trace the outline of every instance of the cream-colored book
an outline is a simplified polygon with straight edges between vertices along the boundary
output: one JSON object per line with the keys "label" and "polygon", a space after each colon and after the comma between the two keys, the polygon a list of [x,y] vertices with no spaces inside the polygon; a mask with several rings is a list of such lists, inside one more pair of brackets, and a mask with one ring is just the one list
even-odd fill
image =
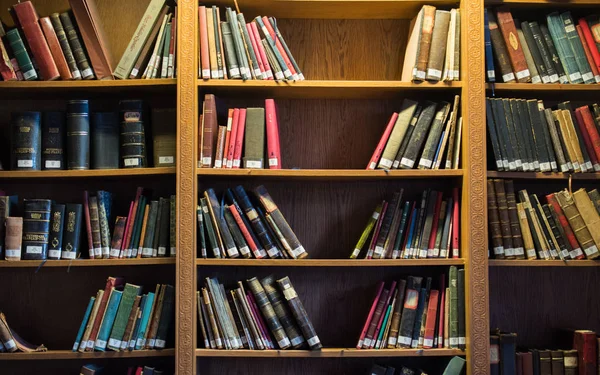
{"label": "cream-colored book", "polygon": [[442,77],[442,81],[448,81],[452,80],[453,71],[454,67],[454,47],[456,27],[456,8],[451,10],[449,27],[447,35],[446,48],[446,53],[444,61],[444,67]]}
{"label": "cream-colored book", "polygon": [[418,102],[408,99],[404,99],[402,106],[395,124],[384,150],[378,165],[378,168],[388,169],[392,168],[393,163],[401,143],[405,135],[418,104]]}
{"label": "cream-colored book", "polygon": [[211,72],[211,78],[218,79],[219,75],[217,59],[216,42],[217,39],[215,33],[214,22],[219,20],[214,20],[212,8],[207,7],[206,14],[208,33],[209,52]]}
{"label": "cream-colored book", "polygon": [[405,51],[403,67],[401,79],[402,81],[409,82],[413,80],[413,69],[415,69],[421,31],[424,9],[423,7],[419,12],[416,17],[411,20],[410,27],[410,34]]}
{"label": "cream-colored book", "polygon": [[525,58],[527,67],[529,69],[531,77],[531,83],[542,83],[542,80],[540,76],[537,68],[534,61],[529,47],[526,40],[519,21],[515,19],[514,21],[517,31],[519,41],[521,44]]}
{"label": "cream-colored book", "polygon": [[[584,172],[588,169],[585,168],[585,163],[576,131],[574,123],[569,110],[561,110],[562,114],[567,126],[568,126],[569,130],[570,141],[575,152],[577,158],[578,164],[578,169],[582,171],[580,172]],[[573,167],[575,168],[575,164]]]}
{"label": "cream-colored book", "polygon": [[163,18],[156,41],[154,47],[153,52],[149,61],[141,78],[145,79],[149,76],[151,77],[155,61],[157,57],[161,37],[162,37],[166,24],[170,14],[166,14]]}
{"label": "cream-colored book", "polygon": [[537,258],[534,244],[528,221],[523,203],[517,203],[517,210],[519,219],[519,223],[521,230],[525,251],[527,259],[535,259]]}
{"label": "cream-colored book", "polygon": [[460,9],[457,8],[456,11],[455,32],[454,53],[454,66],[453,71],[452,80],[456,81],[460,80],[460,52],[461,20],[461,16]]}
{"label": "cream-colored book", "polygon": [[[600,247],[600,216],[596,210],[585,189],[581,188],[572,194],[575,204],[585,224],[588,229],[597,248]],[[587,257],[591,259],[597,257],[598,254],[594,255]]]}
{"label": "cream-colored book", "polygon": [[571,170],[580,171],[579,163],[577,155],[573,145],[571,133],[574,129],[571,129],[568,125],[561,110],[554,110],[552,113],[556,120],[558,121],[561,132],[566,150],[566,156],[568,156],[567,167]]}
{"label": "cream-colored book", "polygon": [[430,50],[426,73],[426,80],[435,81],[440,81],[442,77],[442,73],[445,54],[446,56],[446,37],[449,29],[450,17],[450,11],[436,10],[434,27],[433,30]]}

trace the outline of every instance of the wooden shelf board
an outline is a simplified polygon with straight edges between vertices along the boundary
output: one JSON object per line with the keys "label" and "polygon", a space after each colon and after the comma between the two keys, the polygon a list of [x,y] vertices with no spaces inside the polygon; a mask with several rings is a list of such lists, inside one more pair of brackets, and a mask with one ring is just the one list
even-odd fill
{"label": "wooden shelf board", "polygon": [[149,79],[147,80],[137,79],[135,80],[88,80],[66,81],[59,80],[53,81],[0,81],[0,90],[2,91],[10,89],[21,90],[37,91],[41,89],[74,89],[121,88],[144,87],[142,88],[161,86],[176,86],[177,79]]}
{"label": "wooden shelf board", "polygon": [[319,179],[330,179],[334,178],[345,179],[369,179],[400,178],[429,178],[452,177],[458,177],[463,176],[463,170],[459,169],[455,170],[421,170],[417,169],[405,170],[392,170],[387,172],[383,170],[325,169],[282,169],[278,170],[264,169],[229,169],[197,168],[197,174],[202,177],[209,176],[236,176],[255,177],[298,178],[308,179],[312,178]]}
{"label": "wooden shelf board", "polygon": [[[44,267],[93,267],[116,266],[133,266],[156,265],[176,264],[176,257],[169,257],[167,258],[152,258],[118,259],[87,259],[65,260],[47,260],[43,266]],[[6,261],[2,260],[0,263],[0,268],[38,268],[43,261],[36,260]]]}
{"label": "wooden shelf board", "polygon": [[596,180],[600,179],[600,173],[557,173],[553,172],[549,173],[533,172],[509,172],[487,171],[487,177],[490,178],[523,179],[550,179],[567,180],[570,176],[575,180]]}
{"label": "wooden shelf board", "polygon": [[[494,91],[541,91],[545,92],[568,91],[600,91],[600,84],[543,84],[521,83],[494,83]],[[488,92],[492,90],[492,84],[487,83],[486,86]],[[595,1],[596,5],[597,1]]]}
{"label": "wooden shelf board", "polygon": [[489,260],[489,266],[506,267],[506,266],[525,267],[596,267],[600,266],[600,261],[590,260],[569,260],[565,261],[557,260],[516,260],[512,259],[508,260],[502,259],[497,260]]}
{"label": "wooden shelf board", "polygon": [[55,170],[33,171],[0,171],[0,178],[64,178],[87,177],[101,177],[124,176],[157,175],[176,174],[176,167],[157,167],[155,168],[132,168],[92,170]]}
{"label": "wooden shelf board", "polygon": [[378,267],[419,266],[438,266],[465,265],[464,259],[374,259],[370,260],[358,259],[265,259],[197,259],[195,263],[199,266],[233,266],[272,267],[282,266],[291,267]]}
{"label": "wooden shelf board", "polygon": [[198,80],[199,88],[218,95],[241,95],[254,94],[267,95],[271,97],[282,98],[341,98],[355,99],[396,97],[406,91],[414,91],[419,90],[436,91],[452,89],[459,89],[463,86],[461,81],[442,83],[431,83],[427,82],[419,83],[396,81],[323,80],[288,81],[260,80],[249,80],[245,81],[239,80]]}
{"label": "wooden shelf board", "polygon": [[542,6],[555,5],[564,7],[565,6],[574,6],[595,5],[599,4],[597,0],[537,0],[485,0],[486,7],[488,5],[502,5],[500,4],[512,5]]}
{"label": "wooden shelf board", "polygon": [[60,360],[71,359],[75,360],[80,359],[96,359],[129,358],[154,357],[158,357],[175,356],[175,349],[164,349],[162,350],[143,350],[119,352],[108,351],[104,352],[84,352],[86,353],[73,352],[70,350],[52,350],[45,352],[24,353],[20,352],[12,353],[0,353],[0,361],[9,360]]}
{"label": "wooden shelf board", "polygon": [[466,352],[456,349],[396,349],[364,350],[358,350],[354,348],[326,348],[317,351],[303,350],[226,350],[202,349],[196,349],[196,357],[281,357],[292,358],[296,357],[319,358],[344,357],[432,357],[455,356],[464,356]]}

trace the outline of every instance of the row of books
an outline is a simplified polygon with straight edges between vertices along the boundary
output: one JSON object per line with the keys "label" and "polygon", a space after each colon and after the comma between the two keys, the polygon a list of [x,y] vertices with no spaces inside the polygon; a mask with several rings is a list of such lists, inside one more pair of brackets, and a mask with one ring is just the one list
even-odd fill
{"label": "row of books", "polygon": [[459,115],[459,104],[460,96],[456,95],[453,104],[446,102],[437,103],[429,101],[421,103],[408,99],[404,99],[400,111],[393,113],[375,150],[366,168],[367,170],[380,169],[411,169],[416,167],[420,169],[457,169],[459,164],[462,126],[462,119]]}
{"label": "row of books", "polygon": [[[424,371],[419,369],[415,369],[403,366],[398,370],[391,366],[383,366],[378,364],[374,364],[369,371],[367,375],[428,375],[428,373]],[[466,362],[465,359],[457,356],[451,358],[442,375],[459,375],[461,374]]]}
{"label": "row of books", "polygon": [[570,102],[566,101],[558,104],[556,109],[545,108],[543,101],[532,99],[524,99],[488,98],[486,104],[488,133],[497,171],[581,172],[600,172],[600,108],[597,104],[580,106],[574,110]]}
{"label": "row of books", "polygon": [[199,322],[205,349],[225,349],[229,350],[242,349],[259,350],[301,348],[309,347],[312,351],[320,349],[322,345],[302,302],[288,276],[277,280],[271,275],[259,281],[256,277],[246,280],[247,292],[242,281],[238,281],[236,287],[227,292],[217,279],[206,278],[204,287],[197,294]]}
{"label": "row of books", "polygon": [[43,345],[35,345],[31,344],[25,340],[10,327],[4,314],[0,310],[0,353],[5,352],[15,352],[19,351],[27,353],[36,352],[44,352],[48,349]]}
{"label": "row of books", "polygon": [[566,190],[546,195],[547,204],[542,205],[536,194],[529,194],[525,189],[518,192],[519,201],[517,204],[513,180],[489,179],[487,183],[488,193],[488,218],[492,254],[495,259],[559,259],[563,260],[594,259],[600,257],[600,193],[595,189],[588,192],[582,188],[572,193]]}
{"label": "row of books", "polygon": [[200,60],[200,66],[199,77],[206,79],[240,79],[247,80],[251,79],[266,80],[305,80],[301,71],[278,28],[277,21],[274,17],[258,16],[252,21],[247,24],[243,14],[226,7],[224,13],[225,21],[221,21],[221,13],[218,7],[199,6]]}
{"label": "row of books", "polygon": [[86,309],[72,349],[73,352],[107,351],[126,351],[149,349],[164,349],[166,345],[170,328],[174,319],[175,301],[175,294],[173,286],[165,284],[157,285],[155,291],[142,294],[142,286],[126,283],[122,277],[108,277],[104,291],[100,289],[95,296],[91,296]]}
{"label": "row of books", "polygon": [[[281,169],[281,161],[279,135],[279,129],[276,106],[273,99],[265,99],[265,108],[231,108],[227,110],[226,125],[218,125],[217,109],[215,96],[211,94],[206,94],[203,106],[203,111],[199,121],[199,149],[200,158],[198,164],[198,168],[220,168],[237,169],[241,167],[243,162],[243,168],[260,169],[265,168],[267,163],[269,169]],[[265,162],[265,144],[267,157]]]}
{"label": "row of books", "polygon": [[461,16],[460,9],[442,10],[430,5],[424,5],[418,14],[411,22],[410,31],[407,44],[402,72],[402,81],[460,81],[460,64]]}
{"label": "row of books", "polygon": [[427,278],[410,276],[397,282],[393,281],[387,288],[383,280],[378,284],[377,291],[360,336],[356,349],[363,349],[421,348],[425,349],[440,348],[451,348],[466,349],[464,290],[465,286],[464,269],[458,270],[454,265],[449,268],[448,288],[444,274],[439,277],[439,289],[432,289],[432,277]]}
{"label": "row of books", "polygon": [[176,7],[171,11],[165,0],[155,0],[151,1],[140,22],[117,67],[113,70],[112,58],[99,17],[97,6],[93,0],[70,0],[71,12],[55,13],[39,19],[35,8],[31,1],[18,2],[10,10],[16,27],[6,31],[0,23],[0,73],[4,81],[21,80],[47,80],[114,79],[115,76],[122,79],[135,78],[175,78],[175,67],[177,24]]}
{"label": "row of books", "polygon": [[[88,100],[72,100],[67,103],[67,111],[35,112],[11,112],[11,170],[77,170],[100,169],[135,168],[150,166],[149,155],[153,155],[153,166],[158,167],[174,166],[176,153],[176,113],[174,108],[152,108],[151,122],[144,116],[144,103],[140,100],[123,100],[119,102],[120,112],[96,112],[90,113]],[[152,139],[152,147],[148,150],[146,146],[147,139]]]}
{"label": "row of books", "polygon": [[485,33],[486,75],[488,82],[497,82],[496,72],[498,72],[504,82],[559,83],[563,84],[600,83],[600,45],[592,34],[600,23],[598,15],[590,15],[580,18],[576,24],[570,12],[553,12],[546,16],[546,24],[535,21],[519,21],[513,18],[509,7],[500,7],[494,10],[485,9]]}
{"label": "row of books", "polygon": [[[139,366],[137,367],[128,367],[127,375],[164,375],[170,373],[152,366]],[[105,374],[104,367],[96,364],[88,364],[81,367],[80,371],[80,375],[101,375]]]}
{"label": "row of books", "polygon": [[403,190],[394,193],[391,202],[384,201],[378,205],[371,216],[350,257],[354,259],[358,258],[370,235],[371,237],[365,259],[384,259],[435,258],[456,258],[460,257],[459,234],[459,211],[458,188],[455,188],[451,197],[444,198],[444,193],[429,189],[422,192],[422,200],[418,206],[416,201],[407,200],[403,202]]}
{"label": "row of books", "polygon": [[233,189],[227,189],[219,201],[213,189],[209,189],[204,192],[197,210],[199,240],[200,248],[200,257],[207,258],[210,252],[214,258],[254,258],[258,259],[269,258],[282,258],[297,259],[306,258],[308,254],[285,219],[283,215],[264,186],[257,186],[250,196],[242,186],[238,186]]}
{"label": "row of books", "polygon": [[517,334],[494,330],[490,336],[490,363],[491,375],[512,374],[552,375],[556,374],[573,375],[595,375],[599,372],[597,365],[600,361],[600,353],[598,349],[600,341],[595,332],[588,330],[577,330],[572,332],[573,342],[572,349],[529,349],[517,348]]}

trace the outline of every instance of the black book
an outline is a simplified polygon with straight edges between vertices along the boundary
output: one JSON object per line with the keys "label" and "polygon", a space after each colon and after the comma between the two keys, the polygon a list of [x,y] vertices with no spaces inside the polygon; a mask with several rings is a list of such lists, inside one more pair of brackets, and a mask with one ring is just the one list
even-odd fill
{"label": "black book", "polygon": [[413,241],[411,245],[413,252],[413,258],[418,258],[419,254],[418,252],[423,225],[426,212],[427,197],[428,197],[430,190],[428,189],[423,191],[422,195],[420,208],[418,214],[417,220],[415,228],[415,232],[413,236]]}
{"label": "black book", "polygon": [[65,213],[65,205],[61,204],[53,204],[51,207],[50,236],[49,242],[48,259],[52,259],[57,260],[61,258],[62,247],[63,239],[63,233]]}
{"label": "black book", "polygon": [[427,258],[428,254],[428,250],[434,251],[433,249],[429,249],[429,241],[432,229],[433,219],[435,207],[437,200],[439,192],[435,191],[432,191],[428,194],[426,206],[425,217],[423,228],[423,232],[421,236],[421,240],[419,246],[419,251],[418,258]]}
{"label": "black book", "polygon": [[409,143],[403,156],[400,162],[400,168],[407,169],[413,168],[419,152],[421,149],[435,116],[436,121],[441,121],[444,114],[443,107],[436,113],[437,104],[428,100],[425,105],[418,119],[414,129],[411,135]]}
{"label": "black book", "polygon": [[203,221],[206,231],[208,239],[207,243],[215,258],[221,258],[221,250],[213,224],[209,211],[208,207],[208,203],[206,198],[201,198],[200,203],[203,217]]}
{"label": "black book", "polygon": [[457,284],[458,306],[458,345],[459,349],[464,350],[466,347],[466,332],[465,309],[465,273],[464,269],[459,269],[458,272]]}
{"label": "black book", "polygon": [[517,169],[516,164],[516,160],[518,157],[514,148],[514,143],[511,142],[511,138],[509,135],[509,130],[506,121],[506,116],[504,112],[504,107],[501,99],[491,99],[492,112],[499,136],[500,147],[501,147],[508,163],[505,166],[505,170],[516,171]]}
{"label": "black book", "polygon": [[544,237],[546,243],[547,243],[551,258],[554,259],[558,258],[558,253],[559,249],[557,249],[554,243],[552,235],[548,227],[545,222],[545,215],[543,211],[542,207],[536,195],[532,193],[529,197],[532,207],[536,214],[539,220],[540,226],[542,230],[542,234]]}
{"label": "black book", "polygon": [[[529,23],[525,21],[521,23],[521,28],[528,47],[530,51],[533,60],[540,76],[542,83],[549,83],[549,74],[547,69],[542,58],[540,50]],[[531,81],[534,83],[538,83],[540,82],[535,82]]]}
{"label": "black book", "polygon": [[558,172],[558,165],[555,153],[554,151],[550,134],[547,124],[546,117],[544,112],[543,103],[540,101],[538,101],[538,114],[537,119],[538,123],[538,127],[542,129],[545,146],[549,157],[550,167],[553,172]]}
{"label": "black book", "polygon": [[416,124],[420,115],[422,110],[422,106],[418,105],[417,106],[404,136],[400,145],[399,149],[392,166],[393,169],[397,169],[399,167],[401,159],[405,152],[408,145]]}
{"label": "black book", "polygon": [[164,285],[164,296],[161,314],[160,315],[160,320],[157,331],[156,335],[155,344],[155,348],[160,349],[164,349],[166,345],[166,340],[168,336],[169,330],[172,324],[173,320],[175,304],[175,297],[174,290],[173,286],[169,285]]}
{"label": "black book", "polygon": [[227,223],[225,219],[221,214],[221,207],[218,201],[215,193],[213,189],[207,189],[205,193],[205,197],[207,198],[207,202],[212,208],[215,218],[216,224],[218,228],[222,240],[225,247],[225,251],[228,256],[234,258],[239,256],[239,252],[237,248],[232,235],[228,227]]}
{"label": "black book", "polygon": [[516,132],[516,135],[519,140],[520,147],[522,148],[522,167],[523,171],[528,171],[533,170],[533,155],[531,151],[531,145],[529,139],[526,128],[526,124],[521,123],[521,117],[519,111],[519,107],[518,103],[516,99],[509,99],[509,105],[511,109],[513,125]]}
{"label": "black book", "polygon": [[120,150],[121,166],[125,168],[142,168],[147,166],[146,155],[146,144],[143,111],[143,102],[140,100],[122,100],[120,103]]}
{"label": "black book", "polygon": [[537,47],[537,50],[548,75],[548,81],[542,83],[556,83],[559,79],[559,75],[556,69],[549,49],[543,35],[537,22],[529,22],[528,25],[529,29],[531,30],[532,36]]}
{"label": "black book", "polygon": [[440,102],[441,106],[436,115],[431,126],[424,145],[418,168],[423,169],[431,169],[435,160],[435,156],[443,129],[449,114],[451,106],[451,104],[447,102]]}
{"label": "black book", "polygon": [[395,192],[391,201],[388,206],[388,208],[382,222],[378,238],[377,238],[373,256],[373,258],[380,258],[385,256],[384,251],[385,243],[388,237],[390,230],[393,218],[397,209],[398,209],[402,198],[403,190],[399,192]]}
{"label": "black book", "polygon": [[[549,204],[543,204],[542,208],[547,221],[551,229],[552,234],[558,245],[558,250],[562,259],[570,259],[570,251],[573,248],[567,248],[566,242],[567,244],[566,238],[564,235],[564,230],[558,221],[554,218],[558,218],[553,210]],[[563,231],[559,230],[559,226]]]}
{"label": "black book", "polygon": [[567,139],[563,134],[557,117],[554,112],[555,111],[550,110],[552,119],[552,124],[557,132],[558,138],[563,155],[566,164],[564,172],[573,172],[574,170],[573,166],[572,161],[569,155],[566,143]]}
{"label": "black book", "polygon": [[550,161],[547,148],[545,143],[544,134],[540,120],[540,116],[539,111],[537,100],[533,99],[531,100],[527,100],[527,103],[529,119],[533,132],[536,142],[536,148],[539,158],[540,170],[543,172],[547,172],[551,170]]}
{"label": "black book", "polygon": [[237,224],[233,215],[226,205],[223,209],[224,218],[229,228],[235,243],[239,250],[241,254],[245,259],[251,257],[250,250],[246,242],[240,229]]}
{"label": "black book", "polygon": [[[566,73],[562,64],[555,45],[553,40],[546,25],[543,24],[539,25],[540,32],[548,49],[548,56],[550,59],[558,76],[558,82],[564,84],[569,82]],[[532,26],[534,34],[536,34],[535,27],[537,26],[537,22],[533,22]],[[552,80],[551,80],[551,82],[557,82]]]}
{"label": "black book", "polygon": [[70,100],[67,105],[67,165],[69,170],[86,170],[90,168],[90,134],[89,105],[88,100]]}
{"label": "black book", "polygon": [[206,237],[205,239],[204,228],[204,220],[202,211],[202,207],[199,205],[197,209],[197,217],[198,227],[199,241],[198,245],[200,248],[200,252],[198,256],[203,258],[207,258]]}
{"label": "black book", "polygon": [[407,279],[407,283],[404,302],[403,306],[404,306],[400,324],[398,339],[398,345],[403,348],[410,348],[412,340],[414,324],[416,317],[417,310],[422,281],[422,277],[417,277],[409,276]]}
{"label": "black book", "polygon": [[82,217],[82,204],[66,204],[63,240],[63,247],[61,255],[61,259],[77,259],[79,256],[79,251],[81,235]]}
{"label": "black book", "polygon": [[66,168],[65,163],[65,138],[66,118],[64,112],[44,112],[42,116],[42,169],[47,170],[56,169],[61,170]]}
{"label": "black book", "polygon": [[561,142],[557,128],[552,110],[547,108],[542,111],[543,117],[543,125],[547,127],[548,131],[551,141],[552,146],[559,169],[562,172],[568,172],[569,169],[565,158],[565,154],[563,151],[563,145]]}
{"label": "black book", "polygon": [[157,228],[159,237],[158,244],[158,256],[167,256],[167,249],[170,245],[170,241],[169,238],[170,232],[169,228],[170,224],[170,200],[167,198],[160,198],[159,202],[160,220],[160,226]]}
{"label": "black book", "polygon": [[144,242],[139,245],[142,246],[142,257],[153,257],[154,252],[153,245],[153,241],[155,237],[155,233],[159,230],[157,226],[158,222],[158,217],[160,201],[152,200],[149,204],[149,210],[147,222],[146,227],[146,231],[144,237]]}
{"label": "black book", "polygon": [[41,112],[13,112],[11,115],[11,170],[41,170]]}
{"label": "black book", "polygon": [[92,133],[91,144],[92,156],[91,161],[92,165],[92,169],[115,169],[119,168],[119,121],[117,112],[98,112],[92,113],[91,122]]}
{"label": "black book", "polygon": [[494,118],[491,105],[491,99],[487,97],[486,102],[486,119],[488,131],[488,134],[490,138],[496,164],[496,168],[499,172],[505,170],[504,161],[506,159],[506,169],[508,169],[508,161],[504,155],[503,157],[503,151],[500,145],[500,138],[498,130]]}
{"label": "black book", "polygon": [[47,260],[48,249],[51,208],[51,201],[46,199],[24,199],[23,236],[22,247],[23,251],[22,260]]}
{"label": "black book", "polygon": [[225,195],[229,203],[235,208],[243,222],[251,237],[256,246],[256,253],[254,254],[256,258],[262,258],[268,255],[263,248],[261,242],[257,236],[254,232],[253,227],[246,216],[244,212],[238,203],[231,189],[227,189],[225,192]]}
{"label": "black book", "polygon": [[512,144],[515,158],[515,163],[517,170],[522,170],[523,168],[522,164],[524,159],[527,159],[524,155],[524,149],[523,140],[519,139],[518,135],[517,130],[513,121],[513,116],[511,107],[508,99],[502,99],[502,105],[504,112],[504,119],[506,122],[507,129],[509,136],[509,140]]}
{"label": "black book", "polygon": [[533,129],[532,125],[530,121],[529,112],[527,102],[525,99],[516,99],[520,123],[522,127],[527,138],[529,147],[532,157],[532,165],[530,165],[530,169],[534,171],[540,171],[539,163],[540,157],[537,148]]}

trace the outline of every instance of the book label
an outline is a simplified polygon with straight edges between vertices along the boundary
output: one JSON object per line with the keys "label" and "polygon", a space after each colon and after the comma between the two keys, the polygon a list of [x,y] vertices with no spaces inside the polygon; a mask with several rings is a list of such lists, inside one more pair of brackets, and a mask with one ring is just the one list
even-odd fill
{"label": "book label", "polygon": [[508,256],[514,256],[515,254],[514,249],[512,248],[506,248],[505,251],[505,255]]}
{"label": "book label", "polygon": [[594,164],[593,167],[594,171],[600,171],[600,164]]}
{"label": "book label", "polygon": [[136,342],[136,347],[141,346],[145,345],[144,344],[144,339],[142,338],[138,338]]}
{"label": "book label", "polygon": [[109,256],[112,257],[119,257],[120,253],[120,249],[114,249],[114,248],[110,250]]}
{"label": "book label", "polygon": [[567,164],[562,164],[561,167],[561,172],[563,172],[564,173],[569,171],[569,168]]}
{"label": "book label", "polygon": [[594,254],[598,253],[598,250],[596,246],[594,245],[593,245],[585,249],[584,250],[585,254],[588,256],[594,255]]}
{"label": "book label", "polygon": [[508,169],[509,168],[509,164],[507,159],[503,159],[502,161],[504,170],[505,169]]}
{"label": "book label", "polygon": [[540,169],[542,172],[546,172],[551,171],[551,166],[549,162],[544,162],[546,163],[540,163]]}
{"label": "book label", "polygon": [[155,341],[155,347],[158,348],[164,348],[166,343],[165,340],[157,339]]}
{"label": "book label", "polygon": [[420,250],[419,252],[419,256],[417,257],[422,258],[427,258],[427,251],[425,248],[424,250]]}
{"label": "book label", "polygon": [[24,251],[28,254],[41,254],[42,252],[42,246],[26,246],[26,251]]}
{"label": "book label", "polygon": [[148,341],[148,345],[150,348],[154,348],[155,344],[155,339],[149,339]]}
{"label": "book label", "polygon": [[124,165],[127,166],[138,166],[139,164],[139,159],[137,158],[125,158],[124,161]]}
{"label": "book label", "polygon": [[417,79],[424,80],[426,76],[426,73],[427,72],[418,70],[415,68],[413,71],[413,76]]}
{"label": "book label", "polygon": [[72,75],[74,79],[81,79],[81,74],[79,70],[75,70],[71,72]]}
{"label": "book label", "polygon": [[569,251],[566,249],[562,249],[564,250],[561,250],[562,257],[566,259],[570,258],[569,257]]}
{"label": "book label", "polygon": [[587,161],[585,164],[587,170],[589,170],[594,169],[593,164],[592,166],[591,161]]}
{"label": "book label", "polygon": [[[206,79],[210,78],[210,73],[211,73],[210,69],[201,69],[201,74],[202,78]],[[239,72],[238,73],[239,75]]]}
{"label": "book label", "polygon": [[269,163],[269,166],[278,166],[278,159],[276,158],[270,158],[268,159]]}
{"label": "book label", "polygon": [[48,255],[49,257],[54,258],[60,258],[61,252],[61,250],[49,250]]}
{"label": "book label", "polygon": [[23,73],[23,76],[25,80],[29,80],[35,78],[37,78],[37,74],[35,70],[33,69]]}
{"label": "book label", "polygon": [[95,342],[95,346],[96,348],[105,349],[107,345],[107,342],[103,340],[97,339]]}
{"label": "book label", "polygon": [[94,346],[95,341],[91,340],[88,340],[87,343],[86,347],[89,348],[93,348]]}
{"label": "book label", "polygon": [[[290,340],[289,341],[288,337],[284,337],[282,340],[278,341],[278,344],[280,348],[282,348],[287,347],[291,345]],[[318,338],[317,339],[318,341]],[[310,342],[309,343],[310,345]]]}
{"label": "book label", "polygon": [[15,249],[7,249],[5,250],[6,254],[6,257],[9,258],[21,258],[21,250],[19,249],[13,250]]}
{"label": "book label", "polygon": [[427,159],[421,158],[419,162],[419,166],[422,167],[429,169],[431,168],[432,162],[431,160]]}
{"label": "book label", "polygon": [[397,342],[397,338],[395,337],[389,337],[388,341],[388,345],[390,345],[395,346]]}
{"label": "book label", "polygon": [[283,292],[284,296],[288,301],[298,297],[297,293],[296,293],[295,289],[291,288],[290,289],[288,285],[288,288],[284,289]]}
{"label": "book label", "polygon": [[305,250],[303,247],[303,246],[296,247],[298,248],[292,250],[292,254],[297,257],[306,251]]}
{"label": "book label", "polygon": [[545,85],[545,83],[550,83],[550,77],[548,76],[542,76],[542,81]]}
{"label": "book label", "polygon": [[158,255],[163,255],[163,257],[166,253],[166,247],[158,247]]}
{"label": "book label", "polygon": [[149,256],[151,257],[153,253],[153,249],[151,248],[143,248],[142,252],[142,256]]}
{"label": "book label", "polygon": [[459,345],[459,339],[456,337],[451,337],[449,340],[451,348],[453,346],[455,346]]}
{"label": "book label", "polygon": [[524,69],[524,70],[517,72],[516,71],[516,75],[517,79],[521,79],[525,78],[530,77],[530,73],[528,69]]}
{"label": "book label", "polygon": [[371,344],[372,340],[368,338],[365,338],[362,346],[367,346],[368,348]]}
{"label": "book label", "polygon": [[231,257],[235,257],[239,256],[239,253],[236,247],[232,247],[232,248],[227,249],[227,254]]}
{"label": "book label", "polygon": [[262,163],[262,161],[250,160],[246,160],[245,162],[245,166],[246,168],[261,169],[263,168]]}
{"label": "book label", "polygon": [[522,169],[522,161],[520,159],[516,159],[515,162],[515,166],[516,164],[517,169]]}
{"label": "book label", "polygon": [[596,83],[600,83],[600,75],[596,75],[595,74],[594,79]]}
{"label": "book label", "polygon": [[509,170],[513,171],[517,169],[516,163],[513,161],[508,163]]}
{"label": "book label", "polygon": [[428,69],[427,71],[427,75],[431,77],[434,77],[438,79],[441,79],[442,73],[442,71],[435,69]]}
{"label": "book label", "polygon": [[63,259],[67,259],[72,260],[76,259],[76,252],[72,251],[62,251],[61,258]]}
{"label": "book label", "polygon": [[45,162],[45,168],[52,169],[60,169],[61,167],[61,161],[57,161],[47,160]]}
{"label": "book label", "polygon": [[93,251],[95,257],[101,258],[102,256],[102,249],[100,248],[94,248]]}
{"label": "book label", "polygon": [[565,25],[565,30],[567,33],[576,31],[575,26],[572,24],[567,24],[569,25]]}
{"label": "book label", "polygon": [[579,163],[574,161],[573,163],[572,161],[572,167],[575,171],[576,170],[580,169],[580,167]]}
{"label": "book label", "polygon": [[374,254],[380,256],[383,252],[384,248],[380,246],[376,246],[374,250]]}
{"label": "book label", "polygon": [[286,69],[283,73],[286,78],[292,77],[292,74],[290,70],[288,69]]}
{"label": "book label", "polygon": [[240,247],[239,252],[243,255],[248,255],[250,252],[250,250],[248,246],[245,246],[241,248]]}
{"label": "book label", "polygon": [[121,347],[121,342],[120,340],[112,339],[113,338],[109,339],[109,344],[108,344],[110,347],[119,348]]}
{"label": "book label", "polygon": [[209,156],[205,157],[202,157],[202,165],[205,166],[210,166],[212,162],[212,158]]}
{"label": "book label", "polygon": [[412,339],[411,337],[401,336],[398,339],[398,343],[402,345],[410,345],[412,341]]}
{"label": "book label", "polygon": [[17,160],[17,166],[21,168],[22,167],[24,168],[29,167],[33,167],[33,160]]}
{"label": "book label", "polygon": [[493,70],[488,70],[487,73],[488,79],[493,80],[495,80],[495,71]]}
{"label": "book label", "polygon": [[458,344],[461,345],[466,345],[466,338],[464,337],[459,337],[458,340]]}
{"label": "book label", "polygon": [[77,351],[79,347],[81,350],[85,350],[86,347],[87,349],[88,341],[84,341],[79,344],[77,343],[76,342],[73,348],[73,351]]}
{"label": "book label", "polygon": [[274,247],[271,247],[273,248],[267,250],[268,255],[272,257],[274,257],[278,255],[279,253],[278,249]]}
{"label": "book label", "polygon": [[555,161],[551,161],[553,162],[550,162],[551,168],[552,170],[556,170],[557,168],[557,163]]}
{"label": "book label", "polygon": [[576,72],[569,75],[570,82],[571,81],[576,81],[582,78],[580,72]]}
{"label": "book label", "polygon": [[573,249],[570,253],[571,258],[575,259],[579,256],[583,255],[581,248],[575,248],[577,249]]}
{"label": "book label", "polygon": [[446,258],[447,256],[447,252],[449,252],[445,249],[441,249],[440,252],[440,257],[442,258]]}
{"label": "book label", "polygon": [[519,247],[514,249],[514,252],[516,256],[524,255],[524,249],[523,247]]}
{"label": "book label", "polygon": [[583,74],[582,75],[583,80],[587,82],[588,81],[595,81],[594,76],[592,72],[588,72]]}
{"label": "book label", "polygon": [[423,342],[423,347],[426,348],[431,348],[433,345],[433,339],[424,339]]}
{"label": "book label", "polygon": [[414,160],[411,160],[407,158],[403,157],[401,160],[400,164],[408,168],[413,168],[414,164]]}
{"label": "book label", "polygon": [[219,78],[219,74],[218,70],[212,70],[211,72],[211,76],[213,79],[217,79]]}
{"label": "book label", "polygon": [[509,82],[515,80],[515,77],[513,72],[505,74],[502,77],[504,83]]}
{"label": "book label", "polygon": [[504,248],[501,246],[497,247],[496,246],[493,250],[494,254],[497,255],[503,255],[504,253]]}
{"label": "book label", "polygon": [[497,169],[501,170],[502,168],[503,170],[503,164],[502,160],[496,160]]}
{"label": "book label", "polygon": [[233,161],[233,165],[234,169],[235,167],[239,168],[240,166],[240,159],[234,159]]}
{"label": "book label", "polygon": [[298,336],[293,338],[292,337],[291,342],[292,346],[296,346],[302,344],[304,342],[304,338],[302,336]]}
{"label": "book label", "polygon": [[10,350],[16,347],[15,341],[11,339],[5,342],[4,341],[4,345],[7,350]]}
{"label": "book label", "polygon": [[176,247],[170,247],[170,256],[175,256],[176,254]]}
{"label": "book label", "polygon": [[314,336],[308,339],[307,338],[307,343],[311,346],[312,346],[316,345],[320,343],[318,336]]}
{"label": "book label", "polygon": [[[393,163],[394,162],[390,160],[385,158],[382,158],[379,163],[381,165],[387,168],[388,168],[392,167]],[[371,163],[374,165],[375,165],[375,163]],[[373,168],[374,170],[374,167]]]}
{"label": "book label", "polygon": [[282,72],[275,72],[275,79],[279,80],[283,80],[284,78],[284,76]]}
{"label": "book label", "polygon": [[87,78],[88,77],[93,76],[93,72],[92,68],[87,68],[81,72],[83,78]]}
{"label": "book label", "polygon": [[160,156],[159,159],[159,164],[172,164],[174,161],[174,157],[172,156]]}
{"label": "book label", "polygon": [[540,83],[542,82],[542,78],[538,75],[537,75],[533,77],[532,76],[531,81],[533,84]]}

